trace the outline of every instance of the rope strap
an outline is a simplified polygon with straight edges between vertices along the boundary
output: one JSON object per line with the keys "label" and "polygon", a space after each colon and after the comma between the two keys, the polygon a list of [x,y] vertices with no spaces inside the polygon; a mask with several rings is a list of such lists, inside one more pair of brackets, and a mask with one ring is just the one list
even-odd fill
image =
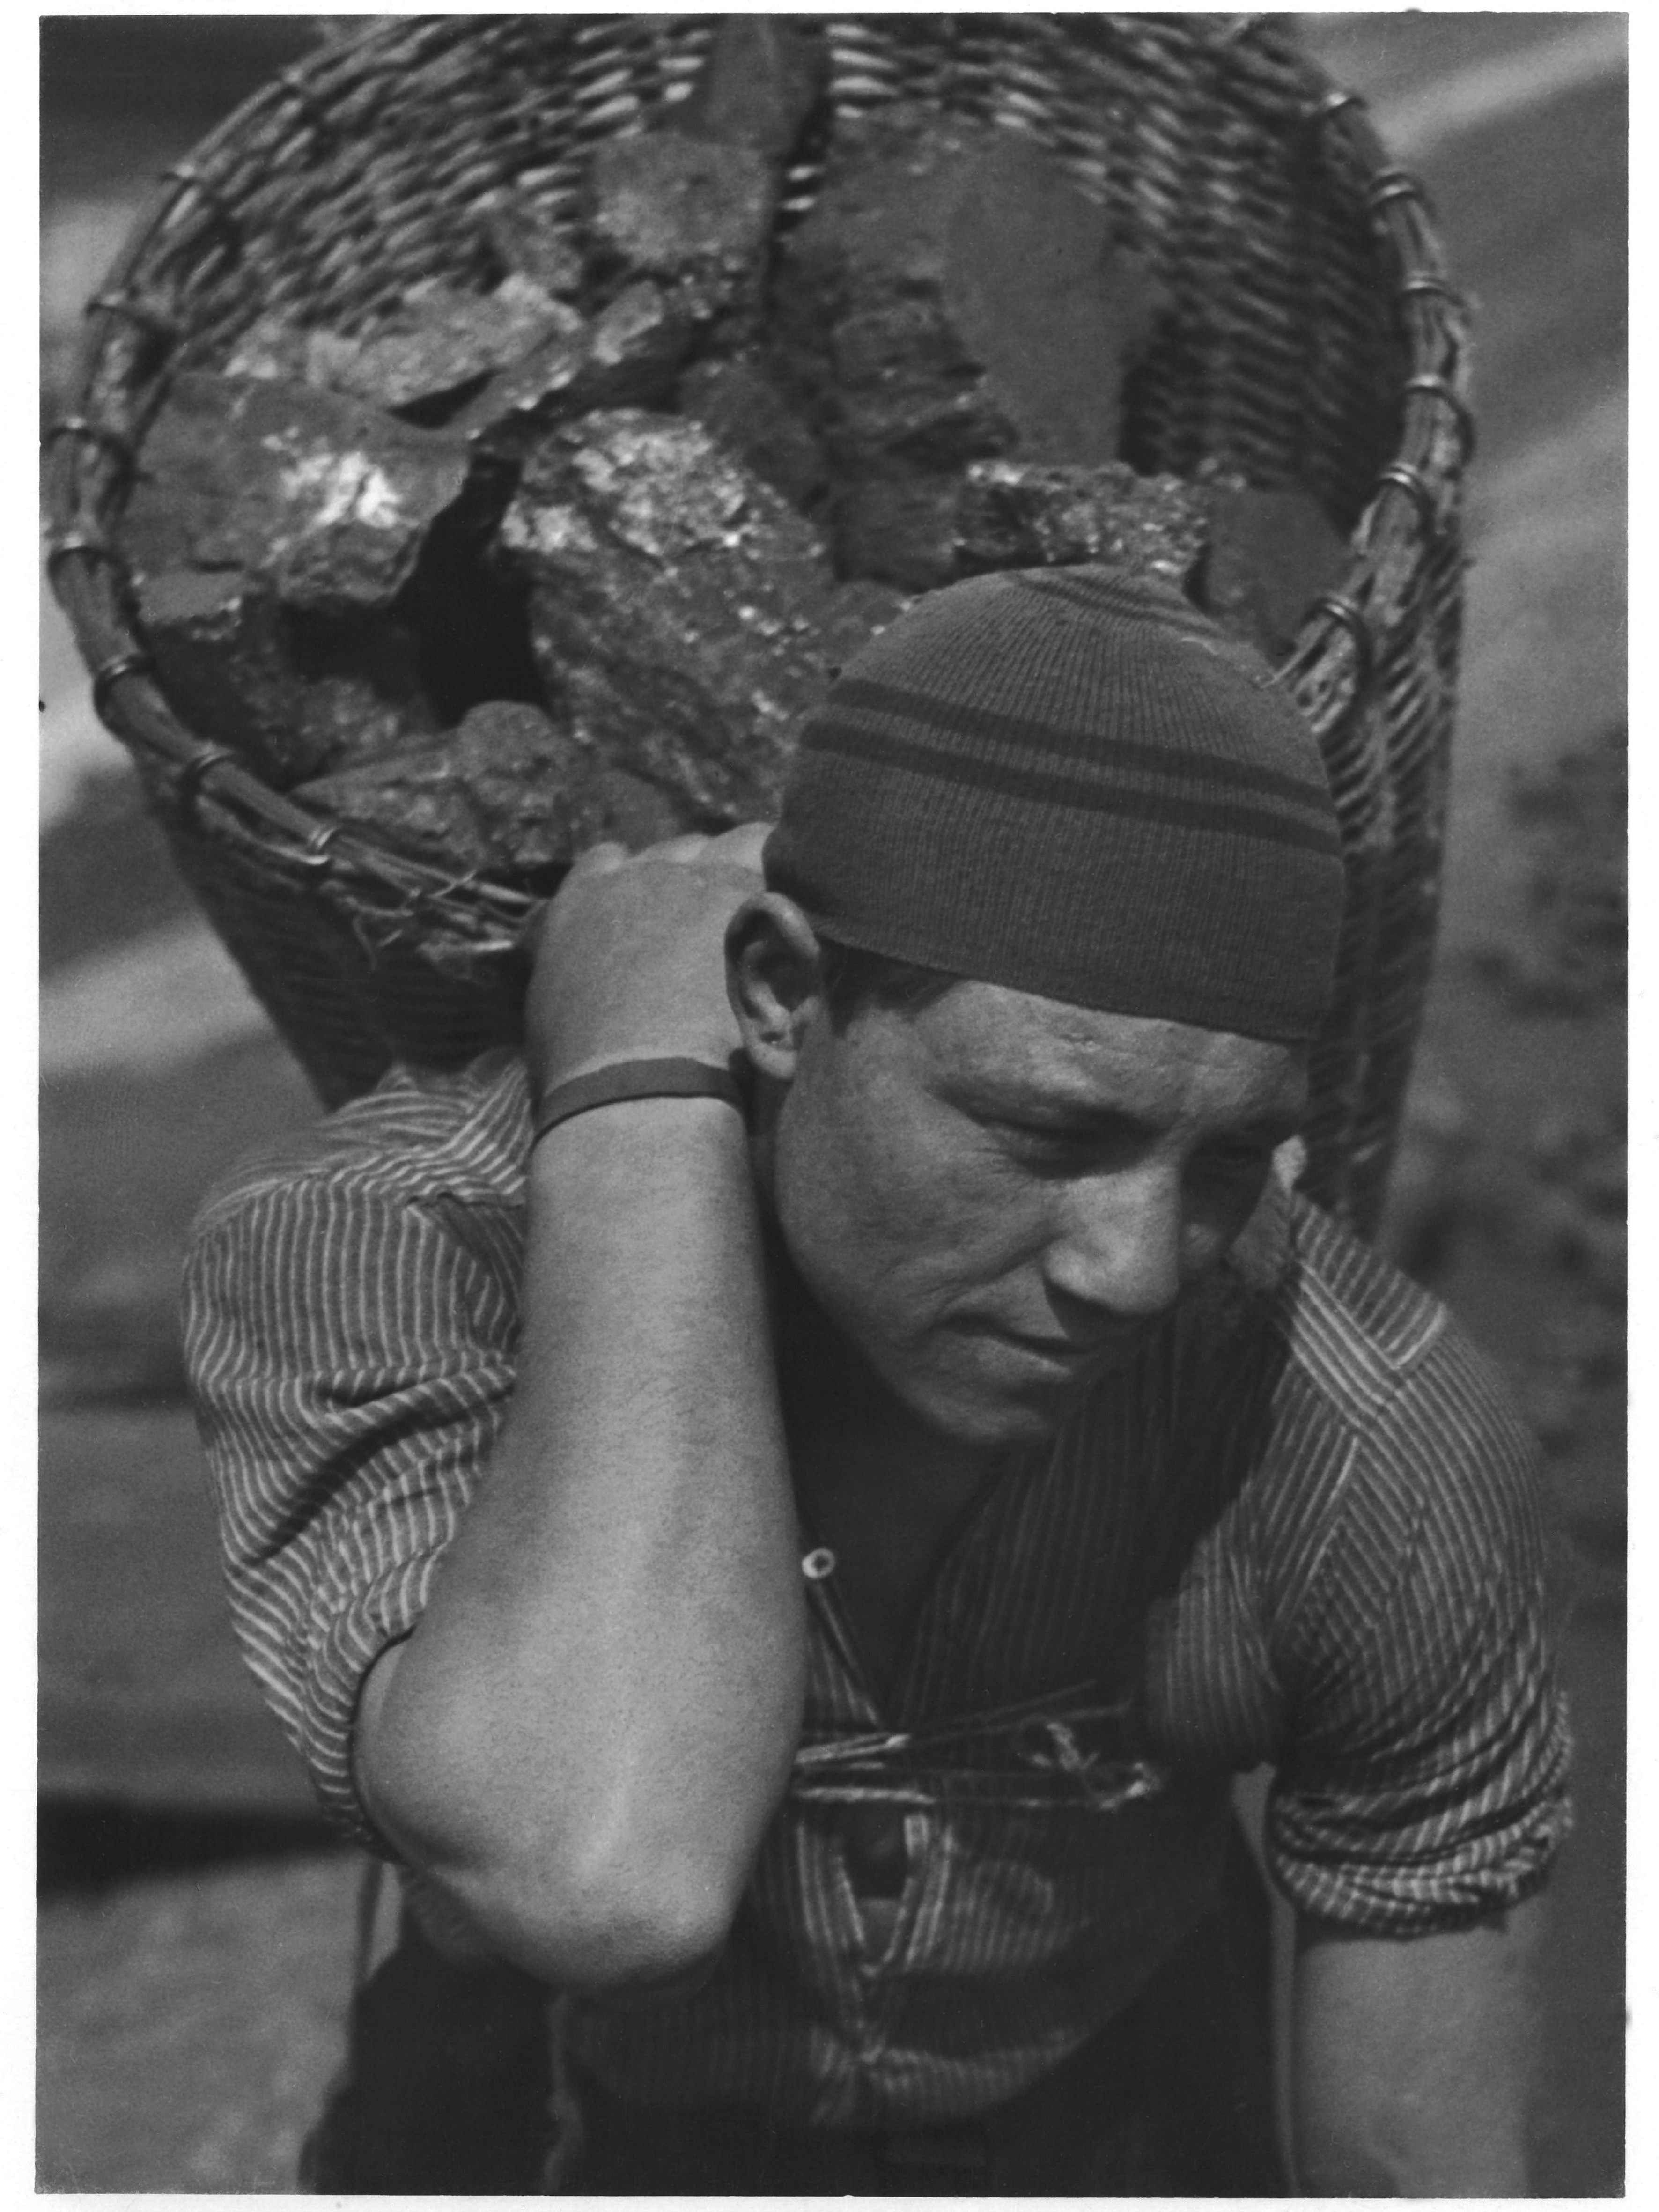
{"label": "rope strap", "polygon": [[925,1807],[951,1802],[996,1804],[1004,1809],[1048,1810],[1068,1805],[1106,1814],[1164,1791],[1170,1778],[1159,1761],[1140,1755],[1133,1735],[1130,1700],[1103,1702],[1094,1685],[1085,1685],[961,1718],[927,1729],[832,1736],[802,1745],[795,1755],[788,1791],[796,1801]]}

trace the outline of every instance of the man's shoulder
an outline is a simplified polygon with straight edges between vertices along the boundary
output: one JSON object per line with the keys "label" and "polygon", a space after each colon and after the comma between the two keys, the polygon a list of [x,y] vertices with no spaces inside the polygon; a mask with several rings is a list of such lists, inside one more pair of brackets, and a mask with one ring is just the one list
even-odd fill
{"label": "man's shoulder", "polygon": [[1372,1496],[1411,1522],[1425,1510],[1449,1513],[1478,1492],[1483,1509],[1526,1504],[1535,1485],[1535,1449],[1507,1382],[1440,1300],[1316,1206],[1292,1200],[1290,1267],[1275,1304],[1276,1358],[1270,1463],[1298,1490],[1316,1466],[1325,1478],[1314,1485],[1328,1500]]}
{"label": "man's shoulder", "polygon": [[1324,1211],[1304,1198],[1292,1197],[1289,1206],[1291,1258],[1276,1310],[1279,1333],[1289,1352],[1286,1372],[1342,1417],[1358,1425],[1373,1422],[1434,1363],[1451,1354],[1475,1356],[1443,1303]]}
{"label": "man's shoulder", "polygon": [[343,1206],[405,1205],[447,1199],[464,1206],[517,1206],[522,1200],[529,1130],[527,1073],[519,1055],[501,1050],[485,1055],[458,1072],[440,1072],[396,1065],[370,1091],[337,1109],[306,1130],[284,1136],[241,1160],[210,1190],[198,1213],[194,1232],[198,1239],[252,1208],[295,1203],[336,1194]]}
{"label": "man's shoulder", "polygon": [[1243,1585],[1255,1588],[1261,1628],[1281,1681],[1311,1681],[1334,1652],[1358,1665],[1375,1624],[1388,1607],[1447,1590],[1477,1613],[1484,1597],[1519,1586],[1533,1571],[1542,1508],[1537,1450],[1505,1380],[1439,1300],[1314,1205],[1291,1201],[1288,1262],[1273,1301],[1271,1325],[1255,1337],[1252,1414],[1231,1420],[1224,1401],[1211,1418],[1221,1427],[1220,1464],[1231,1464],[1238,1481],[1214,1540],[1243,1562]]}

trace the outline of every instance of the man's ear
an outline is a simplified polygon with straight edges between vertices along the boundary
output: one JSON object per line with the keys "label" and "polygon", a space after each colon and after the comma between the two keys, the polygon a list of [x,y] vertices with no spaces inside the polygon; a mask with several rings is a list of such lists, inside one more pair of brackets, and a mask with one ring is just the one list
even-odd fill
{"label": "man's ear", "polygon": [[760,1073],[786,1082],[793,1078],[806,1023],[821,1001],[822,965],[819,940],[800,908],[781,893],[763,890],[746,900],[727,927],[726,946],[728,995],[750,1061]]}

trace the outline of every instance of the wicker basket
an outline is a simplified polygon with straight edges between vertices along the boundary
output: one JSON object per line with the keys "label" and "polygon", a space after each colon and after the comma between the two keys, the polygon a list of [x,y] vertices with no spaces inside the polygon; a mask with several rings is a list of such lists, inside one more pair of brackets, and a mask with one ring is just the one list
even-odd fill
{"label": "wicker basket", "polygon": [[[1117,235],[1158,270],[1169,306],[1127,398],[1126,457],[1142,470],[1189,472],[1208,458],[1265,486],[1306,486],[1352,540],[1344,586],[1310,611],[1284,673],[1321,741],[1340,815],[1350,885],[1336,1006],[1316,1054],[1308,1188],[1363,1230],[1375,1225],[1431,964],[1460,622],[1459,477],[1468,453],[1464,326],[1415,180],[1389,165],[1355,99],[1330,88],[1273,18],[1028,15],[811,18],[830,46],[837,116],[905,97],[1035,136],[1109,209]],[[465,284],[478,267],[479,204],[505,185],[534,192],[555,214],[572,210],[586,153],[601,137],[639,129],[688,88],[717,18],[523,15],[391,18],[281,74],[176,168],[93,307],[76,412],[58,428],[49,478],[53,578],[92,670],[97,710],[131,749],[182,872],[326,1102],[367,1088],[393,1058],[448,1066],[517,1034],[534,899],[523,884],[475,874],[457,880],[285,799],[178,719],[150,677],[113,534],[147,424],[180,368],[217,367],[261,313],[356,332],[387,313],[410,281],[436,276]],[[781,222],[810,204],[817,172],[810,158],[793,170]]]}

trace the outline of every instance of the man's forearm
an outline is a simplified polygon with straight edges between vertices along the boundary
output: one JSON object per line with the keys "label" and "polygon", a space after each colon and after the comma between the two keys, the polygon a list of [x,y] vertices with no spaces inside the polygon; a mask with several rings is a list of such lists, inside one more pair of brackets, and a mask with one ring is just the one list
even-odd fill
{"label": "man's forearm", "polygon": [[712,1100],[648,1100],[583,1115],[556,1129],[532,1153],[519,1388],[503,1434],[417,1630],[359,1720],[358,1769],[369,1808],[396,1846],[444,1883],[503,1952],[550,1978],[597,1988],[653,1981],[682,1971],[720,1939],[793,1754],[803,1695],[804,1633],[794,1520],[766,1318],[759,1235],[744,1133],[732,1108]]}
{"label": "man's forearm", "polygon": [[1367,1937],[1304,1921],[1298,1929],[1293,2045],[1293,2101],[1298,2182],[1304,2193],[1321,2196],[1507,2197],[1527,2193],[1525,2119],[1534,2027],[1530,1978],[1542,1903],[1536,1899],[1464,1930],[1407,1940]]}

